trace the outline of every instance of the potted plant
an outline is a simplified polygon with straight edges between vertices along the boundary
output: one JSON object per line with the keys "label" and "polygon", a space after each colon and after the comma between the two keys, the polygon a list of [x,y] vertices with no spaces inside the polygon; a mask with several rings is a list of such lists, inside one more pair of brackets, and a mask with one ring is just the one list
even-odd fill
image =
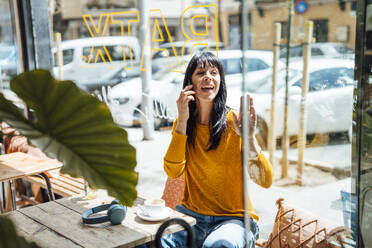
{"label": "potted plant", "polygon": [[[132,206],[137,196],[136,187],[139,175],[134,171],[136,164],[136,157],[135,148],[129,144],[127,132],[114,123],[108,107],[95,97],[82,91],[71,81],[58,81],[46,70],[33,70],[16,76],[11,80],[10,87],[34,114],[34,120],[27,119],[13,103],[6,99],[0,92],[0,120],[7,123],[22,135],[28,138],[29,143],[39,148],[46,154],[64,163],[60,173],[66,173],[74,177],[83,177],[92,188],[102,188],[107,189],[108,193],[127,206]],[[0,247],[38,247],[33,243],[27,243],[24,238],[16,235],[15,229],[11,221],[4,216],[0,216]]]}

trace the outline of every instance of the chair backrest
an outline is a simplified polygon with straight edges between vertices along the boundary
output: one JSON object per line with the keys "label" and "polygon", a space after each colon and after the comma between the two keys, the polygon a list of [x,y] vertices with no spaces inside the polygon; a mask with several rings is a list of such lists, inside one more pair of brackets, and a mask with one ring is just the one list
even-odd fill
{"label": "chair backrest", "polygon": [[183,198],[184,186],[184,175],[182,174],[181,176],[175,179],[167,178],[167,179],[163,193],[162,198],[165,202],[167,206],[173,209],[175,209],[176,206],[180,204]]}

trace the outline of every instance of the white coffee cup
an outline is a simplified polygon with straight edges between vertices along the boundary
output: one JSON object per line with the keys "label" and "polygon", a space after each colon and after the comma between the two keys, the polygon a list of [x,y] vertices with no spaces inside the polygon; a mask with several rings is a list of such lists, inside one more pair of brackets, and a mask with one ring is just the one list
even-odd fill
{"label": "white coffee cup", "polygon": [[157,199],[153,198],[155,199],[149,199],[144,202],[144,206],[147,212],[150,216],[160,216],[164,214],[165,206],[165,201],[161,199]]}

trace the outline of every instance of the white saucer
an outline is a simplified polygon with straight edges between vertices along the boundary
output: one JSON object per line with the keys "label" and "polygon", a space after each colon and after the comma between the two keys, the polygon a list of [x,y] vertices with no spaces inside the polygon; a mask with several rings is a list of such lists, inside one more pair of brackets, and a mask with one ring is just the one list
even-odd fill
{"label": "white saucer", "polygon": [[144,220],[149,221],[160,221],[168,218],[173,212],[173,210],[171,208],[167,207],[165,207],[163,213],[161,215],[157,216],[151,216],[145,215],[143,214],[141,209],[138,208],[136,213],[138,217],[139,217]]}

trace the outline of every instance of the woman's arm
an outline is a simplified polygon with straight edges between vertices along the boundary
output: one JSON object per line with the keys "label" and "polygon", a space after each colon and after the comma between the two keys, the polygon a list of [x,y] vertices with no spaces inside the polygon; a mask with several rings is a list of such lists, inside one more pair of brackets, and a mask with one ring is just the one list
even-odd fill
{"label": "woman's arm", "polygon": [[[274,178],[273,171],[271,163],[267,160],[262,151],[256,139],[255,135],[257,123],[257,118],[252,98],[248,98],[250,99],[250,112],[248,125],[249,131],[249,136],[247,137],[249,142],[250,152],[249,157],[254,159],[250,159],[249,172],[250,176],[256,183],[265,188],[269,188],[272,184]],[[235,131],[242,137],[242,106],[240,106],[240,110],[239,115],[233,112],[233,119]]]}
{"label": "woman's arm", "polygon": [[168,176],[169,177],[173,179],[179,177],[184,171],[185,166],[186,162],[186,150],[187,136],[179,133],[176,131],[177,121],[178,120],[175,120],[173,126],[172,134],[172,138],[166,154],[164,158],[164,169]]}
{"label": "woman's arm", "polygon": [[189,117],[189,101],[194,101],[195,99],[193,95],[196,93],[192,90],[193,85],[187,85],[182,91],[181,89],[180,95],[177,101],[178,117],[174,122],[172,132],[172,139],[167,152],[164,158],[164,167],[165,171],[170,178],[176,178],[180,176],[183,172],[185,168],[186,160],[186,148],[187,138],[186,133],[187,125],[187,121]]}

